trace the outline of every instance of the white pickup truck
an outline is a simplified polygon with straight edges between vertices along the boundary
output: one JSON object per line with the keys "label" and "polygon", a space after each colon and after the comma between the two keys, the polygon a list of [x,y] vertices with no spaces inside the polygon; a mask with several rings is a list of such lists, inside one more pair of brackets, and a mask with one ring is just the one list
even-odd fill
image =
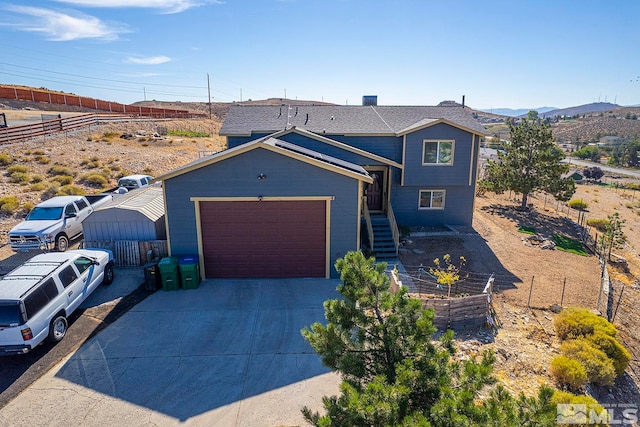
{"label": "white pickup truck", "polygon": [[114,194],[102,194],[87,196],[62,196],[54,197],[43,202],[34,207],[24,220],[9,231],[9,244],[12,250],[18,252],[41,249],[48,250],[54,248],[62,253],[68,249],[69,241],[79,237],[82,233],[82,221],[87,217],[99,206],[111,200]]}

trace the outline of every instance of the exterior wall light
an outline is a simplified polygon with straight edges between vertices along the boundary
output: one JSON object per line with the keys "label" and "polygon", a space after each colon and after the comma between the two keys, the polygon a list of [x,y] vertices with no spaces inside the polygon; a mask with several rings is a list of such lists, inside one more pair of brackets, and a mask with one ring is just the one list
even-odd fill
{"label": "exterior wall light", "polygon": [[258,175],[257,178],[259,180],[264,180],[268,177],[264,174],[262,173]]}

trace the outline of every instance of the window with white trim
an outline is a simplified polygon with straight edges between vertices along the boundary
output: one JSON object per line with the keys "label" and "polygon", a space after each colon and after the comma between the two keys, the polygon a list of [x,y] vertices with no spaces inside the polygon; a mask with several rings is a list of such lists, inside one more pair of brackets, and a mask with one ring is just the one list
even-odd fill
{"label": "window with white trim", "polygon": [[423,140],[423,154],[422,165],[453,165],[453,158],[455,141],[451,140]]}
{"label": "window with white trim", "polygon": [[419,195],[419,209],[444,209],[445,203],[445,198],[446,190],[420,190]]}

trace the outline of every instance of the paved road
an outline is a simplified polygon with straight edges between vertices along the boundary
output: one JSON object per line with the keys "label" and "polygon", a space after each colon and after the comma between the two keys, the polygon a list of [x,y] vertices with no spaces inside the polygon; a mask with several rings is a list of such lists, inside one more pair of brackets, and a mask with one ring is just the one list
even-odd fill
{"label": "paved road", "polygon": [[579,166],[588,167],[597,166],[605,172],[607,172],[623,176],[627,176],[635,178],[640,179],[640,171],[629,170],[601,164],[572,158],[570,159],[568,158],[561,161],[564,163],[574,164]]}
{"label": "paved road", "polygon": [[320,279],[288,279],[284,280],[207,280],[196,290],[159,291],[146,298],[24,391],[0,410],[0,425],[25,426],[103,426],[108,425],[205,426],[260,426],[305,425],[299,409],[306,405],[316,410],[321,410],[321,396],[338,394],[339,377],[322,366],[319,358],[301,336],[300,330],[316,321],[324,321],[323,301],[338,296],[335,289],[339,281]]}

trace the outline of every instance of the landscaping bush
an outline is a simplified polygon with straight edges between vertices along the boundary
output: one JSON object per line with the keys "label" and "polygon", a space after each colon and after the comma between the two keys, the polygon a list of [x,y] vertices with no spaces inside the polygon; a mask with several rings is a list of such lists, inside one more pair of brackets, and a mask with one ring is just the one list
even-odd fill
{"label": "landscaping bush", "polygon": [[588,204],[582,200],[574,199],[575,200],[570,200],[568,203],[569,207],[576,210],[585,210],[588,206]]}
{"label": "landscaping bush", "polygon": [[0,154],[0,166],[6,166],[12,163],[13,161],[12,157],[10,155],[6,154],[2,153],[4,154]]}
{"label": "landscaping bush", "polygon": [[586,370],[582,364],[576,360],[560,355],[552,359],[550,366],[550,374],[561,384],[566,385],[575,390],[584,386],[587,380]]}
{"label": "landscaping bush", "polygon": [[48,174],[52,176],[61,175],[75,176],[77,175],[75,171],[68,167],[59,165],[55,165],[48,169]]}
{"label": "landscaping bush", "polygon": [[93,174],[84,175],[81,179],[81,181],[87,185],[94,187],[103,187],[108,183],[108,179],[103,175],[98,173],[91,173]]}
{"label": "landscaping bush", "polygon": [[589,341],[583,338],[564,341],[560,348],[561,353],[568,358],[577,360],[584,368],[587,376],[588,382],[603,386],[612,385],[616,376],[616,373],[612,362],[603,351],[597,348]]}
{"label": "landscaping bush", "polygon": [[85,191],[81,188],[77,186],[73,185],[64,185],[57,191],[56,195],[60,196],[69,195],[84,195]]}
{"label": "landscaping bush", "polygon": [[13,173],[27,173],[28,171],[28,167],[23,165],[14,165],[7,168],[7,173],[10,177]]}
{"label": "landscaping bush", "polygon": [[6,196],[0,198],[0,212],[7,214],[11,214],[15,212],[19,205],[19,200],[14,196]]}
{"label": "landscaping bush", "polygon": [[610,222],[606,219],[588,219],[586,224],[595,228],[599,231],[601,232],[605,232],[609,223]]}
{"label": "landscaping bush", "polygon": [[604,352],[611,361],[615,370],[616,376],[620,376],[623,375],[631,359],[631,354],[617,339],[609,335],[599,332],[587,337],[587,340],[591,342],[596,347]]}
{"label": "landscaping bush", "polygon": [[587,309],[578,307],[573,307],[562,310],[556,317],[554,321],[554,327],[558,336],[562,340],[583,337],[598,332],[615,337],[617,333],[616,327],[611,323]]}
{"label": "landscaping bush", "polygon": [[57,182],[61,185],[67,185],[72,183],[74,178],[73,176],[65,175],[57,175],[52,178],[52,181],[56,181]]}

